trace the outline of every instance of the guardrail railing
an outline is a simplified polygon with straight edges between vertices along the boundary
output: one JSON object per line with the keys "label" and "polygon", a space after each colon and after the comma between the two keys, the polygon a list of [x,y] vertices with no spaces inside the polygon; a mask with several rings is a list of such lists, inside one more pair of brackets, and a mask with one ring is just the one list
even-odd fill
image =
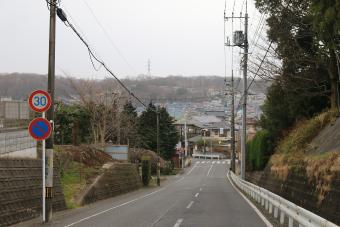
{"label": "guardrail railing", "polygon": [[229,171],[229,175],[234,183],[244,192],[247,194],[267,210],[275,218],[279,218],[280,223],[284,224],[285,220],[288,220],[288,226],[293,227],[295,222],[301,227],[337,227],[339,226],[297,205],[267,190],[251,183],[243,180],[236,176],[233,172]]}
{"label": "guardrail railing", "polygon": [[199,154],[195,153],[197,154],[192,154],[192,157],[196,158],[200,158],[213,159],[220,159],[223,158],[219,155],[216,155],[212,154],[214,155],[208,154]]}

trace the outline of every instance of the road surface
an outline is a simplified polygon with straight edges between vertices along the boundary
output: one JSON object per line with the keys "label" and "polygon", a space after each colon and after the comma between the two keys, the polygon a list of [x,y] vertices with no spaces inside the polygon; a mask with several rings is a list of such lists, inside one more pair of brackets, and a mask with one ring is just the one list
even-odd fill
{"label": "road surface", "polygon": [[72,211],[65,212],[64,214],[55,216],[53,222],[48,225],[52,226],[113,227],[145,227],[183,227],[187,226],[198,227],[224,227],[228,226],[233,227],[262,227],[266,225],[260,217],[239,193],[235,190],[226,177],[229,166],[228,161],[224,160],[202,160],[194,159],[192,167],[187,168],[186,172],[182,175],[175,176],[167,181],[162,187],[138,191],[114,198],[98,202],[89,206]]}

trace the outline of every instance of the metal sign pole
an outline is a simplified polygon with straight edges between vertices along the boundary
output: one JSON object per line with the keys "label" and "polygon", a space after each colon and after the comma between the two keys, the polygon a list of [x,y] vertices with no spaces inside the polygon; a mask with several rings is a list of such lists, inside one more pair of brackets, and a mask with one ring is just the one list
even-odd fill
{"label": "metal sign pole", "polygon": [[[42,206],[43,220],[44,224],[46,220],[46,212],[45,205],[46,204],[45,197],[45,189],[46,185],[45,178],[45,158],[46,160],[45,153],[46,147],[45,138],[42,142],[42,191]],[[46,119],[45,118],[45,112],[42,113],[42,118]]]}

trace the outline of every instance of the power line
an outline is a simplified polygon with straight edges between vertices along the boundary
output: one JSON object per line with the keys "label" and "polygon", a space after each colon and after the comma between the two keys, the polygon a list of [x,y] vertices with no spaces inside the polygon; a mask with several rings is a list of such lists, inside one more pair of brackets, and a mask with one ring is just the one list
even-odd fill
{"label": "power line", "polygon": [[[259,74],[258,74],[268,54],[271,47],[272,47],[273,41],[272,39],[269,44],[267,49],[266,50],[265,54],[261,61],[259,66],[255,74],[254,74],[252,79],[246,90],[248,91],[253,83],[255,79]],[[287,6],[285,6],[284,10],[288,9],[288,6],[289,6],[291,1],[289,1],[287,5]],[[243,96],[242,96],[238,105],[238,109],[241,103],[241,100],[245,97]],[[284,20],[281,20],[279,25],[277,26],[281,26],[281,25],[283,21]]]}
{"label": "power line", "polygon": [[97,57],[93,52],[89,45],[84,39],[82,36],[67,18],[66,14],[65,14],[61,8],[57,7],[57,13],[58,17],[72,29],[72,30],[78,37],[86,47],[89,53],[91,61],[92,61],[92,58],[98,62],[101,66],[105,68],[105,69],[110,75],[116,79],[116,80],[121,86],[123,88],[127,91],[129,95],[136,99],[140,104],[146,108],[148,107],[138,98],[138,97],[134,95],[118,77],[106,66],[105,62],[104,62]]}
{"label": "power line", "polygon": [[101,29],[111,45],[117,52],[124,61],[132,71],[136,71],[135,70],[129,62],[112,39],[111,37],[96,15],[95,14],[93,10],[90,6],[86,0],[83,0],[83,2],[89,10],[91,14],[94,18],[96,22]]}

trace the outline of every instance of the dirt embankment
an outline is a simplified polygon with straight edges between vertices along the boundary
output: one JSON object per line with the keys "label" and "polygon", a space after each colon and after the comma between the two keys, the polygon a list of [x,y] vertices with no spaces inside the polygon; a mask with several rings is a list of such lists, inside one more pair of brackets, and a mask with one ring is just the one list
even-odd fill
{"label": "dirt embankment", "polygon": [[248,179],[253,182],[276,193],[293,202],[335,223],[340,224],[340,120],[336,111],[329,111],[310,120],[299,123],[279,144],[275,153],[271,158],[267,166],[264,171],[258,172],[248,173]]}

